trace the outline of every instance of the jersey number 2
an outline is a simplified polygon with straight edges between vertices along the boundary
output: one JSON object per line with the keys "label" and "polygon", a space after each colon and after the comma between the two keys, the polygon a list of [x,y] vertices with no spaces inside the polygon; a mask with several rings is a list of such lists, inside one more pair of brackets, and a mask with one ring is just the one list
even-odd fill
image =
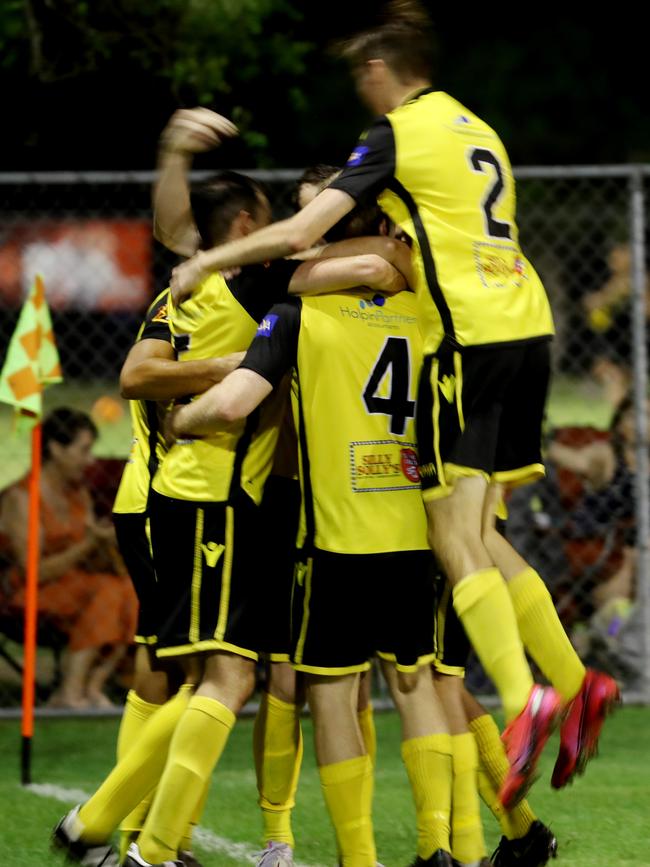
{"label": "jersey number 2", "polygon": [[503,169],[497,155],[489,149],[476,147],[469,152],[469,160],[473,171],[486,174],[488,165],[492,167],[495,173],[495,181],[488,191],[482,202],[482,207],[485,219],[486,234],[490,237],[511,239],[511,228],[509,223],[495,218],[493,214],[493,209],[504,191],[504,182]]}
{"label": "jersey number 2", "polygon": [[[363,393],[364,403],[369,414],[384,414],[390,418],[389,429],[391,434],[404,435],[407,420],[415,415],[415,401],[409,400],[410,384],[410,362],[408,340],[402,337],[388,337],[370,375]],[[377,396],[377,389],[390,368],[390,393],[388,397]]]}

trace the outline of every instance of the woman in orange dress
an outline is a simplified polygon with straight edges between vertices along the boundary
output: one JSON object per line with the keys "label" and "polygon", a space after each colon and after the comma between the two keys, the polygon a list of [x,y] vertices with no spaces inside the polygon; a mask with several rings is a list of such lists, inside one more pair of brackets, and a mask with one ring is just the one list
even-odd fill
{"label": "woman in orange dress", "polygon": [[[51,701],[58,706],[73,708],[108,706],[110,702],[104,691],[105,684],[133,637],[137,615],[137,599],[117,553],[114,530],[110,522],[98,522],[94,515],[90,494],[84,482],[84,474],[92,460],[92,449],[98,433],[91,419],[84,413],[61,407],[53,412],[43,422],[43,464],[41,484],[41,547],[38,610],[53,620],[69,637],[62,685]],[[11,606],[24,606],[24,572],[27,544],[28,491],[26,478],[14,484],[3,496],[0,523],[11,547],[17,566],[12,576]]]}

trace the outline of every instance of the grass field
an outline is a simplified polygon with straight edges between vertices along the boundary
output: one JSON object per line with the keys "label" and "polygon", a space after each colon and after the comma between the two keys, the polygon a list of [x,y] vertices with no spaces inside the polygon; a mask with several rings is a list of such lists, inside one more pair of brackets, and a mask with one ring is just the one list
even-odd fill
{"label": "grass field", "polygon": [[[603,738],[600,758],[590,766],[587,776],[562,793],[552,792],[548,783],[556,744],[550,744],[543,765],[543,777],[534,789],[532,803],[540,818],[554,828],[560,844],[558,867],[630,867],[650,864],[648,825],[650,809],[650,709],[625,708],[612,719]],[[49,796],[21,788],[18,783],[19,724],[0,721],[0,802],[4,807],[0,828],[0,864],[4,867],[40,867],[63,862],[48,850],[49,830],[66,809],[62,800],[75,801],[74,789],[90,793],[111,765],[117,727],[116,720],[51,720],[38,722],[35,746],[34,779],[37,784],[50,783]],[[251,754],[252,720],[242,720],[235,729],[217,772],[202,824],[204,831],[196,848],[206,867],[228,867],[251,863],[251,855],[259,845],[260,824]],[[394,713],[377,714],[378,760],[375,802],[375,826],[379,857],[386,867],[405,867],[414,855],[414,818],[406,776],[399,755],[399,721]],[[331,830],[324,810],[312,752],[310,723],[305,721],[306,751],[293,823],[298,841],[297,857],[301,867],[332,867],[336,860]],[[491,816],[486,815],[486,838],[491,851],[498,839],[498,830]]]}

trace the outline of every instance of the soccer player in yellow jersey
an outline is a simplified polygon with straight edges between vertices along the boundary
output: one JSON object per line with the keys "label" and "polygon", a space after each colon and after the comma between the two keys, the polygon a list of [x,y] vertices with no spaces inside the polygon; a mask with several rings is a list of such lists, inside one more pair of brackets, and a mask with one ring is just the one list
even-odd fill
{"label": "soccer player in yellow jersey", "polygon": [[[366,195],[377,196],[383,209],[413,239],[419,323],[423,334],[425,355],[418,398],[418,429],[423,493],[428,514],[430,542],[453,587],[453,602],[475,649],[502,698],[508,724],[504,735],[512,768],[501,793],[505,804],[517,803],[531,783],[540,754],[564,706],[560,753],[552,779],[557,787],[566,784],[595,752],[604,717],[619,697],[615,682],[604,674],[585,669],[568,640],[542,579],[494,529],[494,515],[502,484],[523,484],[544,474],[540,450],[540,431],[550,374],[551,313],[543,285],[520,248],[515,217],[514,182],[506,150],[495,132],[471,111],[432,85],[431,29],[417,2],[397,0],[387,5],[387,22],[352,39],[345,50],[361,97],[379,117],[360,140],[340,177],[298,214],[244,240],[199,254],[176,270],[171,286],[180,295],[211,271],[287,255],[308,248]],[[524,645],[554,688],[535,686],[525,657]]]}
{"label": "soccer player in yellow jersey", "polygon": [[[131,451],[124,470],[113,509],[113,516],[119,547],[138,597],[139,615],[135,639],[137,645],[133,686],[128,694],[118,736],[117,757],[119,762],[136,742],[145,723],[174,693],[179,674],[154,660],[157,627],[156,581],[150,547],[148,508],[151,480],[166,449],[162,435],[162,409],[160,404],[193,393],[200,393],[219,381],[238,364],[241,354],[221,359],[205,359],[182,365],[175,358],[168,321],[168,290],[164,290],[151,304],[122,369],[120,380],[122,396],[130,399],[130,409],[133,437]],[[148,804],[146,800],[122,822],[124,854],[132,836],[141,830]],[[105,856],[98,851],[93,857],[114,857],[107,846]]]}
{"label": "soccer player in yellow jersey", "polygon": [[372,765],[361,736],[355,711],[359,674],[369,668],[371,657],[378,652],[403,725],[402,753],[413,790],[418,828],[418,865],[451,865],[450,830],[452,763],[446,719],[435,693],[429,669],[433,645],[433,560],[428,549],[425,514],[421,504],[414,437],[414,378],[421,349],[413,296],[406,292],[388,298],[365,290],[309,298],[278,304],[265,316],[240,368],[196,401],[175,411],[174,430],[179,436],[208,434],[250,416],[294,367],[297,386],[294,411],[300,446],[302,505],[293,600],[291,661],[304,676],[315,727],[315,745],[323,792],[336,834],[343,867],[374,867],[376,860],[371,819]]}

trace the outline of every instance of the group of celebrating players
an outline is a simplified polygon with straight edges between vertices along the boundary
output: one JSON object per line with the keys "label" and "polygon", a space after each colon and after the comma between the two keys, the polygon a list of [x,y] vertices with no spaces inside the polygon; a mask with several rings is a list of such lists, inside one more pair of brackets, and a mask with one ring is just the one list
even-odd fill
{"label": "group of celebrating players", "polygon": [[[151,306],[121,374],[122,393],[131,400],[134,441],[114,508],[118,541],[140,599],[136,675],[120,728],[117,765],[90,799],[62,817],[53,840],[71,859],[88,867],[196,865],[190,842],[214,771],[238,714],[252,692],[258,659],[268,661],[267,683],[255,724],[254,753],[265,840],[258,867],[292,867],[295,843],[291,823],[302,753],[300,715],[306,699],[312,713],[319,773],[342,867],[376,867],[372,806],[375,736],[367,681],[371,662],[377,656],[402,723],[402,753],[416,809],[417,865],[487,864],[479,808],[479,790],[504,831],[494,864],[537,867],[556,853],[555,836],[533,814],[525,798],[546,740],[561,722],[561,745],[551,784],[566,785],[594,753],[604,718],[620,697],[613,679],[583,667],[564,631],[543,581],[510,545],[503,531],[504,489],[542,476],[541,429],[550,374],[551,312],[542,283],[518,245],[513,177],[506,151],[494,130],[450,96],[432,87],[431,30],[415,3],[395,2],[384,24],[350,39],[345,50],[359,94],[378,118],[364,134],[342,170],[322,165],[305,172],[296,190],[296,215],[275,224],[261,185],[232,171],[197,186],[187,185],[192,155],[237,132],[231,122],[205,109],[176,112],[161,139],[160,173],[155,193],[156,234],[171,250],[189,257]],[[495,722],[465,688],[462,675],[471,644],[500,694],[508,724],[501,738]],[[526,651],[552,686],[533,683]],[[119,854],[109,844],[117,828],[122,832]]]}

